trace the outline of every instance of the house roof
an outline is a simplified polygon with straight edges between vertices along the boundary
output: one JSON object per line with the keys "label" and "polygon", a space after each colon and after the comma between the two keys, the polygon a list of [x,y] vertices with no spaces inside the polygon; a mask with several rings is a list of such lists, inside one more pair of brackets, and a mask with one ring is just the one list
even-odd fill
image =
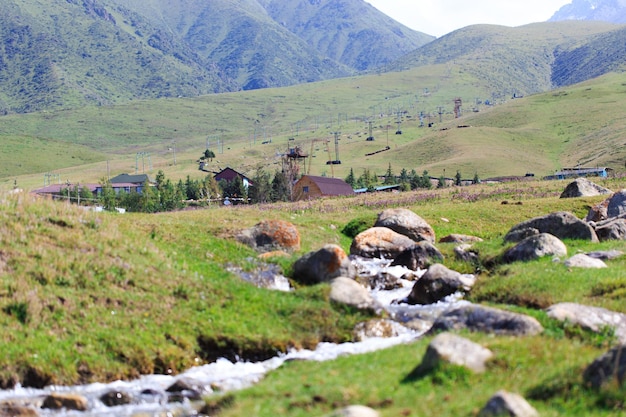
{"label": "house roof", "polygon": [[111,184],[125,183],[140,184],[144,184],[146,181],[153,182],[147,174],[141,174],[135,175],[125,174],[121,174],[117,176],[110,179]]}
{"label": "house roof", "polygon": [[246,176],[229,167],[227,167],[215,175],[214,178],[218,181],[224,179],[222,180],[230,181],[234,180],[236,177],[240,177],[247,180],[251,182],[249,178]]}
{"label": "house roof", "polygon": [[45,187],[33,190],[32,192],[36,194],[60,194],[62,190],[68,189],[68,188],[73,190],[76,186],[80,189],[84,188],[84,187],[88,188],[91,192],[95,192],[96,188],[100,186],[99,184],[69,184],[63,183],[65,184],[52,184]]}
{"label": "house roof", "polygon": [[318,186],[323,195],[331,196],[350,195],[354,194],[354,191],[351,186],[341,179],[336,178],[322,177],[318,176],[304,175],[299,181],[307,178]]}

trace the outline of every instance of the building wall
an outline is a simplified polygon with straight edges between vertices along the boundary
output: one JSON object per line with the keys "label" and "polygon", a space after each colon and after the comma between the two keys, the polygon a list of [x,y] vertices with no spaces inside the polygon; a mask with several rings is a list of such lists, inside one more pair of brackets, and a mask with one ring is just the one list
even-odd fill
{"label": "building wall", "polygon": [[317,184],[307,177],[302,177],[295,185],[293,191],[293,201],[307,200],[313,198],[319,198],[323,196],[323,195]]}

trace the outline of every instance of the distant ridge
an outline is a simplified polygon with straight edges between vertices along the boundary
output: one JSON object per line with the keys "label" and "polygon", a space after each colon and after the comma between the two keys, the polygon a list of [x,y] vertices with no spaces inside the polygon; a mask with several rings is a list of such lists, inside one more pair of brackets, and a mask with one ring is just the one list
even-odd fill
{"label": "distant ridge", "polygon": [[603,21],[613,23],[622,24],[626,23],[626,1],[622,0],[573,0],[571,3],[562,7],[551,17],[549,21],[578,20],[588,20]]}

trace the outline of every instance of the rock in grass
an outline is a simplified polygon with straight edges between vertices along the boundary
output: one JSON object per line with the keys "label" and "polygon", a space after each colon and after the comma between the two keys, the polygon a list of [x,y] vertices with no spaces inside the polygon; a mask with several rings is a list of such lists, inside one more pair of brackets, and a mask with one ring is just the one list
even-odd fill
{"label": "rock in grass", "polygon": [[502,390],[496,393],[487,403],[483,409],[478,414],[479,417],[538,417],[539,413],[520,395]]}
{"label": "rock in grass", "polygon": [[618,218],[614,218],[600,222],[595,224],[595,230],[598,237],[600,241],[617,240],[626,240],[626,219],[622,217]]}
{"label": "rock in grass", "polygon": [[337,245],[329,244],[317,251],[310,252],[296,261],[294,265],[293,278],[298,281],[305,284],[315,284],[323,282],[328,282],[337,277],[342,276],[352,278],[356,276],[356,271],[350,260],[344,250]]}
{"label": "rock in grass", "polygon": [[530,336],[539,334],[543,331],[543,327],[535,318],[528,316],[494,308],[474,304],[470,304],[455,308],[450,310],[438,317],[433,326],[431,331],[449,331],[466,329],[471,331],[495,334],[499,335],[522,336]]}
{"label": "rock in grass", "polygon": [[451,234],[444,237],[439,240],[439,243],[472,243],[481,242],[484,240],[475,236],[460,234]]}
{"label": "rock in grass", "polygon": [[291,253],[300,249],[300,235],[296,227],[289,222],[280,220],[266,220],[257,224],[252,228],[241,231],[236,237],[238,241],[251,247],[260,252],[269,252],[279,250],[283,250]]}
{"label": "rock in grass", "polygon": [[470,263],[477,263],[479,260],[479,256],[477,252],[473,248],[471,244],[462,244],[455,247],[454,250],[455,258],[460,261]]}
{"label": "rock in grass", "polygon": [[585,383],[596,389],[616,383],[620,386],[623,386],[626,375],[626,345],[622,344],[613,348],[606,353],[595,360],[586,368],[583,374],[583,379]]}
{"label": "rock in grass", "polygon": [[608,200],[607,217],[610,218],[618,217],[622,215],[626,215],[626,188],[615,193]]}
{"label": "rock in grass", "polygon": [[575,268],[582,268],[595,269],[608,268],[605,262],[599,259],[593,258],[585,254],[577,254],[566,260],[564,263],[565,266]]}
{"label": "rock in grass", "polygon": [[592,182],[586,178],[578,178],[571,183],[567,185],[565,189],[560,196],[560,198],[567,198],[588,197],[609,194],[613,193],[610,189],[600,186]]}
{"label": "rock in grass", "polygon": [[413,244],[415,245],[405,250],[397,256],[396,256],[390,266],[403,266],[414,271],[425,268],[429,265],[436,262],[441,262],[445,259],[440,251],[433,245],[429,242],[424,241]]}
{"label": "rock in grass", "polygon": [[546,311],[549,317],[560,321],[578,325],[587,330],[594,332],[599,333],[608,328],[613,329],[618,340],[622,343],[626,343],[626,314],[615,312],[602,308],[589,306],[573,303],[561,303],[550,306]]}
{"label": "rock in grass", "polygon": [[452,294],[461,291],[467,292],[471,289],[475,282],[475,277],[461,274],[460,273],[449,269],[441,264],[433,264],[428,269],[424,275],[415,283],[412,290],[407,299],[409,304],[433,304]]}
{"label": "rock in grass", "polygon": [[555,236],[560,239],[572,239],[587,240],[593,242],[598,242],[598,238],[592,227],[587,223],[579,219],[571,213],[567,212],[557,212],[544,216],[535,218],[521,223],[511,228],[504,238],[505,242],[518,242],[530,236],[545,233]]}
{"label": "rock in grass", "polygon": [[547,233],[543,233],[538,235],[528,237],[520,242],[515,246],[504,253],[503,260],[506,264],[520,261],[531,261],[546,256],[567,256],[567,249],[564,243],[556,237]]}
{"label": "rock in grass", "polygon": [[350,250],[350,254],[360,256],[366,258],[377,258],[394,259],[402,252],[414,246],[417,243],[411,239],[388,228],[384,227],[373,227],[357,235],[353,241]]}
{"label": "rock in grass", "polygon": [[326,415],[325,417],[380,417],[380,414],[375,410],[368,407],[363,406],[359,405],[352,405],[341,409],[336,410],[331,413]]}
{"label": "rock in grass", "polygon": [[376,310],[380,308],[371,295],[369,291],[353,279],[345,277],[339,277],[331,280],[331,285],[330,300],[333,302],[350,306],[360,309],[369,310]]}
{"label": "rock in grass", "polygon": [[397,209],[387,209],[380,213],[374,226],[377,227],[386,227],[398,233],[408,237],[415,242],[426,241],[431,243],[435,243],[435,233],[433,228],[422,218],[410,210],[399,208]]}
{"label": "rock in grass", "polygon": [[421,373],[429,371],[436,368],[440,363],[444,362],[464,367],[476,373],[480,373],[486,371],[486,362],[493,357],[493,353],[488,349],[465,338],[449,333],[441,333],[432,340],[429,345],[421,363],[416,371]]}

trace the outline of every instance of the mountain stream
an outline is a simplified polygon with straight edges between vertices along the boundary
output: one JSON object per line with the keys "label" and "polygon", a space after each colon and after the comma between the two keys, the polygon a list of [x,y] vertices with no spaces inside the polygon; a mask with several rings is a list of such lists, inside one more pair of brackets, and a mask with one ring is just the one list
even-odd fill
{"label": "mountain stream", "polygon": [[[0,403],[9,403],[36,408],[39,416],[70,417],[179,417],[196,416],[201,404],[200,395],[206,395],[218,390],[222,392],[244,389],[257,383],[269,372],[278,368],[288,360],[329,361],[341,356],[366,353],[413,341],[420,337],[437,316],[453,306],[464,303],[460,294],[453,295],[439,303],[423,306],[412,306],[398,301],[407,298],[414,283],[401,278],[410,270],[403,267],[390,267],[390,261],[353,258],[353,262],[361,275],[392,277],[395,284],[393,290],[375,289],[370,293],[394,321],[395,336],[387,338],[373,337],[357,342],[337,344],[329,343],[320,343],[315,350],[293,350],[265,361],[255,363],[242,361],[234,363],[226,359],[220,359],[213,363],[194,367],[177,376],[159,375],[148,375],[132,381],[118,381],[106,384],[98,383],[75,386],[52,386],[41,389],[24,388],[19,385],[12,389],[0,391]],[[77,395],[87,400],[87,411],[59,410],[41,408],[44,399],[52,393]],[[259,270],[257,285],[276,290],[289,291],[288,281],[270,266]],[[167,389],[180,381],[193,381],[194,387],[202,387],[197,391],[191,389],[191,393],[183,391],[176,398]],[[125,405],[107,406],[103,398],[111,394],[128,399]],[[255,275],[231,269],[232,272],[238,273],[244,280],[255,283]],[[423,329],[415,330],[421,326],[404,327],[401,323],[424,321]],[[418,271],[416,275],[420,276],[426,271]]]}

